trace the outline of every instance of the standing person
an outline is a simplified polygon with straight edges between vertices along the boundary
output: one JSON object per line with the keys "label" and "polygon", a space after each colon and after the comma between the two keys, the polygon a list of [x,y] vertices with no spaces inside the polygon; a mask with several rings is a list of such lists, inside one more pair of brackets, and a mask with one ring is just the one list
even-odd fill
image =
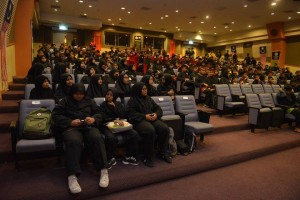
{"label": "standing person", "polygon": [[163,122],[160,119],[162,115],[162,110],[160,106],[156,104],[152,98],[147,95],[147,89],[146,85],[142,82],[137,82],[132,88],[132,95],[127,104],[127,114],[129,122],[131,122],[142,138],[143,150],[145,158],[144,163],[147,166],[152,167],[154,166],[153,161],[154,146],[155,136],[157,135],[158,144],[160,152],[161,158],[168,163],[172,163],[172,158],[168,151],[168,142],[170,135],[170,131],[167,125]]}
{"label": "standing person", "polygon": [[[125,131],[118,133],[114,133],[105,126],[101,129],[105,136],[105,141],[106,145],[107,153],[108,166],[109,168],[116,164],[115,156],[118,140],[117,135],[121,136],[124,140],[126,148],[126,157],[122,160],[123,164],[139,165],[136,158],[138,151],[138,146],[140,138],[137,132],[133,129]],[[118,97],[118,91],[114,88],[112,89],[108,89],[105,96],[105,100],[100,106],[100,113],[104,120],[103,123],[112,122],[120,126],[124,126],[124,121],[123,121],[126,117],[125,108],[121,102],[116,101]]]}
{"label": "standing person", "polygon": [[108,87],[102,75],[98,74],[95,74],[95,75],[91,77],[91,80],[87,89],[87,96],[91,97],[89,98],[101,97],[105,97],[106,93],[108,89]]}
{"label": "standing person", "polygon": [[80,193],[81,189],[77,178],[81,171],[80,166],[80,158],[83,147],[82,143],[88,149],[94,163],[96,170],[100,171],[99,176],[100,176],[99,187],[104,188],[108,187],[109,183],[105,145],[104,140],[104,136],[102,135],[97,127],[102,124],[102,118],[99,111],[99,108],[94,101],[85,95],[85,88],[83,84],[74,84],[71,88],[70,95],[61,100],[52,112],[52,117],[57,127],[61,130],[65,148],[68,178],[68,185],[71,193]]}

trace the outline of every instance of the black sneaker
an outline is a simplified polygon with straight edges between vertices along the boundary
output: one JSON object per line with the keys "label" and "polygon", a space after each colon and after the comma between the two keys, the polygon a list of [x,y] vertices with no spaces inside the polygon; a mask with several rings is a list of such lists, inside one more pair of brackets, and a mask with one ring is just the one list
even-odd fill
{"label": "black sneaker", "polygon": [[132,156],[133,157],[125,157],[122,162],[122,163],[128,165],[126,164],[137,165],[139,164],[136,159],[136,158]]}
{"label": "black sneaker", "polygon": [[143,161],[145,165],[151,168],[154,167],[154,164],[152,160],[151,160],[146,159]]}
{"label": "black sneaker", "polygon": [[111,158],[109,162],[108,163],[108,169],[111,169],[113,165],[116,165],[117,163],[117,162],[115,158]]}
{"label": "black sneaker", "polygon": [[169,154],[165,153],[167,154],[162,155],[162,159],[168,163],[172,163],[172,158]]}

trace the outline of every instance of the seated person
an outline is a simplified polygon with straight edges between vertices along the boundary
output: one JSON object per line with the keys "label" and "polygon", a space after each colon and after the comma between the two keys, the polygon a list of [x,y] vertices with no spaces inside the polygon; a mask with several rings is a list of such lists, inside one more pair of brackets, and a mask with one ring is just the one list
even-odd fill
{"label": "seated person", "polygon": [[115,84],[117,81],[119,74],[119,73],[118,69],[112,68],[114,69],[111,69],[108,75],[107,82],[109,84]]}
{"label": "seated person", "polygon": [[145,157],[144,164],[149,167],[153,167],[153,158],[155,139],[157,135],[158,144],[162,160],[163,159],[168,163],[172,163],[172,158],[168,150],[168,143],[170,136],[170,131],[168,126],[163,122],[160,119],[162,115],[162,110],[160,106],[156,104],[152,98],[147,95],[147,88],[144,83],[138,82],[133,86],[132,91],[132,95],[127,104],[127,114],[129,122],[133,124],[135,130],[140,134],[142,138],[142,142],[143,152]]}
{"label": "seated person", "polygon": [[176,91],[173,83],[173,79],[171,75],[169,74],[164,74],[161,79],[161,83],[159,84],[157,88],[157,92],[159,96],[170,96],[174,101],[175,95],[175,91]]}
{"label": "seated person", "polygon": [[26,83],[30,84],[34,84],[37,76],[42,75],[42,74],[44,70],[44,66],[40,63],[34,63],[31,68],[30,68],[26,77]]}
{"label": "seated person", "polygon": [[60,82],[55,91],[55,98],[59,100],[67,96],[68,95],[69,95],[71,87],[73,84],[73,79],[71,75],[66,73],[61,75]]}
{"label": "seated person", "polygon": [[35,88],[34,88],[31,90],[29,99],[55,99],[54,96],[54,94],[52,88],[50,87],[50,83],[49,79],[45,76],[43,75],[39,75],[41,76],[37,76],[35,80]]}
{"label": "seated person", "polygon": [[293,88],[289,85],[285,85],[284,87],[284,91],[282,91],[282,90],[278,92],[276,98],[277,98],[277,102],[281,105],[283,105],[287,107],[286,109],[286,113],[294,115],[296,119],[296,126],[294,130],[296,132],[300,133],[300,112],[299,105],[296,104],[296,97],[293,91]]}
{"label": "seated person", "polygon": [[[126,150],[126,157],[121,161],[125,164],[138,165],[136,158],[138,151],[138,146],[140,138],[137,132],[133,129],[119,133],[114,133],[105,126],[103,126],[102,131],[104,133],[107,153],[107,159],[109,162],[109,168],[116,164],[115,154],[117,146],[118,140],[116,136],[121,134],[125,142]],[[100,106],[100,112],[104,123],[111,122],[113,121],[116,124],[122,126],[124,125],[124,121],[118,119],[126,119],[125,112],[125,108],[121,102],[116,101],[118,97],[118,91],[114,88],[112,89],[108,89],[105,96],[105,100]]]}
{"label": "seated person", "polygon": [[68,179],[68,185],[71,193],[81,193],[81,188],[76,177],[80,174],[80,159],[83,147],[83,142],[92,158],[96,169],[99,173],[100,178],[99,183],[99,187],[104,188],[108,187],[109,183],[108,171],[107,168],[108,164],[107,162],[104,135],[102,135],[97,127],[102,124],[102,119],[99,108],[94,101],[85,95],[85,86],[81,83],[72,85],[70,95],[62,99],[56,106],[52,112],[52,117],[55,124],[61,131],[61,133],[65,146],[65,151]]}
{"label": "seated person", "polygon": [[191,77],[188,72],[189,66],[185,64],[185,65],[182,66],[181,71],[182,72],[179,72],[177,77],[177,81],[181,81],[181,89],[179,90],[184,91],[194,91],[194,84]]}
{"label": "seated person", "polygon": [[91,97],[89,98],[101,97],[105,97],[106,93],[108,89],[108,88],[107,84],[106,84],[103,76],[99,74],[95,74],[95,75],[91,77],[91,80],[87,89],[87,96]]}
{"label": "seated person", "polygon": [[116,88],[121,99],[123,102],[124,97],[129,97],[131,94],[131,84],[129,80],[129,77],[127,73],[124,72],[120,74],[115,85],[115,89]]}
{"label": "seated person", "polygon": [[80,82],[81,83],[85,84],[89,84],[91,80],[91,77],[95,75],[96,74],[96,70],[94,66],[91,66],[86,68],[86,72],[87,76],[83,76]]}
{"label": "seated person", "polygon": [[150,75],[146,75],[142,78],[141,82],[145,83],[145,84],[147,88],[147,92],[148,96],[158,96],[158,94],[156,89],[157,88],[153,86],[154,82],[154,76]]}

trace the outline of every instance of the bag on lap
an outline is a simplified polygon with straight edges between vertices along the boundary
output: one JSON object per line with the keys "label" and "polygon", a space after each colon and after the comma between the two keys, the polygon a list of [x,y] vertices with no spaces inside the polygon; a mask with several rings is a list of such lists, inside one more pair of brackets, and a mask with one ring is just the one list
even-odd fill
{"label": "bag on lap", "polygon": [[52,123],[51,112],[49,109],[43,107],[36,110],[30,112],[26,117],[24,121],[24,126],[23,137],[26,139],[46,139],[51,137],[51,127]]}
{"label": "bag on lap", "polygon": [[133,128],[132,124],[129,123],[125,121],[122,122],[124,122],[124,126],[121,126],[117,125],[113,122],[106,123],[108,124],[106,126],[110,129],[112,133],[118,133],[130,130]]}

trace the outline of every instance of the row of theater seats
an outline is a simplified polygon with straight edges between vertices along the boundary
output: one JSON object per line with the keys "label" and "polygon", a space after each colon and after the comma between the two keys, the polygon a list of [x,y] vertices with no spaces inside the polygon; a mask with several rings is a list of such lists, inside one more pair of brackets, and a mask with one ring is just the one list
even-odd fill
{"label": "row of theater seats", "polygon": [[[168,96],[161,96],[157,97],[152,97],[155,102],[160,105],[163,111],[163,115],[162,120],[166,122],[168,126],[172,128],[175,134],[174,139],[179,140],[183,138],[185,132],[191,132],[197,135],[200,135],[200,139],[204,141],[204,134],[213,131],[213,126],[209,122],[209,113],[203,116],[203,112],[197,110],[194,97],[192,96],[176,96],[175,101],[175,110],[172,99]],[[58,133],[54,133],[52,138],[40,140],[29,140],[23,138],[24,121],[28,113],[41,107],[46,107],[51,110],[53,110],[55,106],[55,101],[51,99],[47,99],[45,100],[21,100],[20,104],[19,117],[17,122],[12,122],[10,127],[12,143],[12,151],[15,157],[15,164],[18,169],[18,161],[24,154],[33,153],[38,154],[36,153],[55,152],[59,156],[61,151],[58,151],[57,137]],[[94,98],[98,106],[104,101],[104,98]],[[129,96],[123,100],[125,105],[129,101]],[[201,118],[206,115],[205,119]]]}

